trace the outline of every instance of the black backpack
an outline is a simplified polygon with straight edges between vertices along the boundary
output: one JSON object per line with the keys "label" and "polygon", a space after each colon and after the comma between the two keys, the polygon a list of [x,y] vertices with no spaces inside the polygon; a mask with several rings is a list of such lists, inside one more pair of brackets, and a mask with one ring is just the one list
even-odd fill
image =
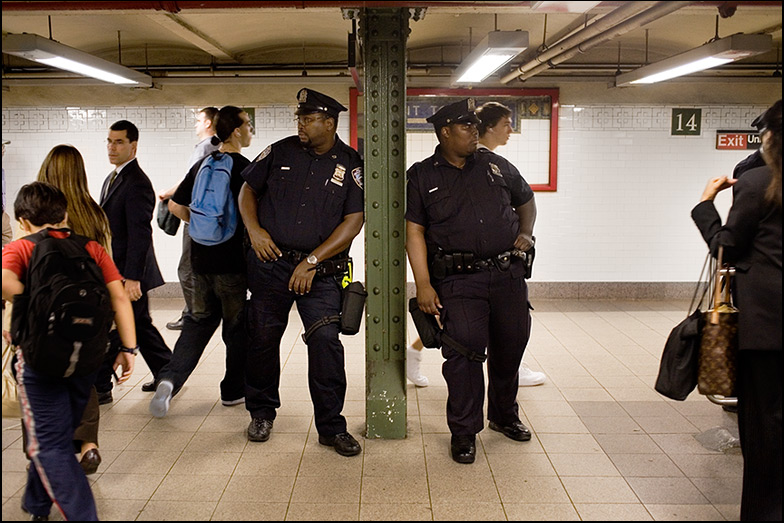
{"label": "black backpack", "polygon": [[101,270],[85,248],[90,239],[73,234],[65,238],[56,238],[49,235],[49,228],[24,238],[34,243],[24,283],[24,293],[14,297],[11,332],[14,344],[21,348],[26,363],[37,372],[54,377],[84,376],[97,371],[105,356],[108,346],[108,333],[114,316],[110,296]]}

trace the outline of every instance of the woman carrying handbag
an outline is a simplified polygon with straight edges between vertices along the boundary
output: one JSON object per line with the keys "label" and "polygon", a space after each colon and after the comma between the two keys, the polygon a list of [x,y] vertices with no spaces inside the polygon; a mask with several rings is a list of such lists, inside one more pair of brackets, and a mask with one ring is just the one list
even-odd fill
{"label": "woman carrying handbag", "polygon": [[[781,99],[762,116],[762,147],[767,166],[750,170],[734,181],[722,176],[708,181],[700,202],[692,211],[692,217],[714,256],[718,255],[719,246],[723,246],[723,261],[735,266],[735,304],[738,309],[738,348],[737,387],[739,432],[744,462],[741,520],[782,520],[782,200]],[[725,225],[721,225],[721,219],[713,203],[716,193],[734,185],[734,200]]]}

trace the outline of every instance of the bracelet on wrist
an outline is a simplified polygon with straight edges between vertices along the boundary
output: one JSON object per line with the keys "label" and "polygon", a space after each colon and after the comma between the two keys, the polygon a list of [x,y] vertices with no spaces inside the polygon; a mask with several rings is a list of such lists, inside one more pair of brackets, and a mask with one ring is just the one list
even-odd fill
{"label": "bracelet on wrist", "polygon": [[136,346],[132,348],[124,347],[120,347],[120,352],[123,352],[135,355],[137,355],[139,350],[139,346],[137,344]]}

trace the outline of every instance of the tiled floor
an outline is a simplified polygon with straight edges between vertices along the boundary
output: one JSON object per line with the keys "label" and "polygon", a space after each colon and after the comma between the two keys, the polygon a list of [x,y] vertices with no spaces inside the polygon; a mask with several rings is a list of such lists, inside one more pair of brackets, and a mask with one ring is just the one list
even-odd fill
{"label": "tiled floor", "polygon": [[[306,358],[299,319],[294,312],[283,342],[282,404],[269,442],[248,443],[244,434],[250,417],[242,406],[226,408],[218,400],[218,385],[223,373],[223,346],[218,335],[213,338],[204,358],[163,419],[152,418],[147,409],[152,395],[139,389],[150,377],[142,358],[131,382],[115,390],[115,402],[102,407],[100,444],[103,461],[97,474],[90,476],[101,520],[738,520],[742,459],[737,448],[724,453],[706,448],[694,437],[721,426],[737,434],[735,417],[695,393],[684,402],[667,401],[652,389],[666,334],[685,314],[685,302],[648,302],[541,300],[535,303],[533,334],[524,360],[549,376],[545,385],[518,390],[521,410],[534,435],[530,442],[518,443],[488,429],[479,434],[477,460],[473,465],[458,465],[451,460],[445,414],[446,387],[440,372],[440,352],[427,350],[422,364],[431,386],[417,390],[409,383],[407,440],[364,440],[364,337],[345,337],[348,389],[344,414],[364,449],[361,455],[348,459],[317,443],[306,380]],[[3,419],[2,520],[21,519],[20,500],[26,475],[18,422]],[[178,316],[180,304],[173,301],[153,301],[154,320],[161,327]],[[171,347],[178,334],[161,328]]]}

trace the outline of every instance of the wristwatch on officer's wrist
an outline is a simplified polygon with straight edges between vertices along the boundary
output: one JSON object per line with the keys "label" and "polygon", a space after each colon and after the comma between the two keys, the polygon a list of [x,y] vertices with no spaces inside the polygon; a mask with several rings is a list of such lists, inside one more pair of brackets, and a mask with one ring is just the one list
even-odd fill
{"label": "wristwatch on officer's wrist", "polygon": [[314,265],[318,265],[319,261],[317,257],[313,254],[310,254],[306,259],[307,263],[316,266]]}
{"label": "wristwatch on officer's wrist", "polygon": [[137,344],[136,346],[132,348],[124,347],[120,347],[120,352],[123,352],[135,355],[137,355],[139,350],[139,346]]}

